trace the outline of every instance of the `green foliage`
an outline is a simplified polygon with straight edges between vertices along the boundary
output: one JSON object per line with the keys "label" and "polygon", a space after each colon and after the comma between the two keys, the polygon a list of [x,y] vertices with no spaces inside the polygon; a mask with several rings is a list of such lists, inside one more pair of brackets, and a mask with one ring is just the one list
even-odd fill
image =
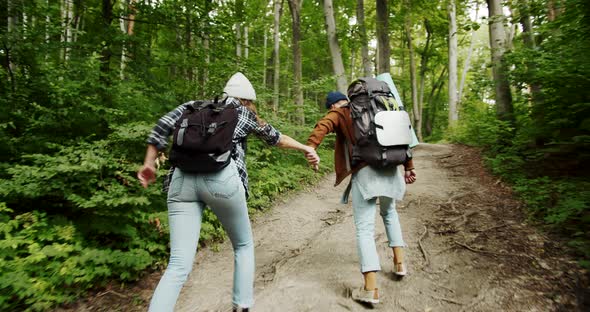
{"label": "green foliage", "polygon": [[491,105],[484,104],[473,95],[491,93],[489,78],[474,74],[475,79],[472,85],[474,92],[462,106],[460,123],[447,134],[450,141],[484,147],[487,162],[493,173],[501,176],[504,181],[509,182],[526,205],[530,218],[547,224],[548,228],[569,237],[569,244],[578,252],[582,264],[588,266],[590,255],[590,202],[588,170],[584,165],[590,158],[588,116],[590,112],[590,99],[587,91],[590,87],[590,58],[586,52],[590,47],[588,37],[590,25],[587,19],[581,18],[590,7],[588,1],[566,0],[563,5],[569,9],[558,12],[556,20],[547,20],[545,4],[540,1],[530,1],[530,9],[516,3],[516,12],[530,16],[534,22],[535,41],[533,45],[524,43],[524,38],[517,38],[514,49],[506,56],[511,66],[510,74],[516,123],[513,129],[498,121]]}
{"label": "green foliage", "polygon": [[493,108],[487,107],[474,108],[466,104],[462,111],[462,120],[452,128],[448,129],[446,135],[448,140],[468,145],[477,146],[493,146],[503,138],[512,135],[513,129],[508,123],[498,120],[495,115]]}
{"label": "green foliage", "polygon": [[149,128],[144,125],[133,124],[116,128],[108,139],[59,148],[54,155],[42,154],[23,155],[23,164],[11,166],[6,171],[8,178],[0,179],[1,195],[4,201],[0,207],[0,264],[1,288],[0,306],[4,309],[18,309],[45,310],[56,304],[72,301],[88,289],[102,285],[114,279],[125,281],[136,280],[144,270],[155,265],[164,258],[167,250],[164,239],[166,232],[160,233],[151,221],[162,216],[161,212],[163,205],[160,192],[153,189],[146,191],[140,188],[134,178],[137,160],[145,148],[142,139]]}

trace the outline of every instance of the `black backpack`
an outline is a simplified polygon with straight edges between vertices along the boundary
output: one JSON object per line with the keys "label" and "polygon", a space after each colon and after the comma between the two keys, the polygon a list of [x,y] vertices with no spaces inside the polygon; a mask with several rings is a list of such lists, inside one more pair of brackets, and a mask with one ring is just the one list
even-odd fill
{"label": "black backpack", "polygon": [[220,102],[216,101],[198,101],[190,102],[177,123],[173,135],[173,142],[170,154],[170,163],[185,172],[194,173],[209,173],[218,171],[224,168],[230,163],[233,146],[232,142],[234,131],[238,122],[238,112],[235,105],[226,103],[225,101]]}
{"label": "black backpack", "polygon": [[390,168],[404,163],[412,157],[409,147],[411,140],[411,126],[409,116],[402,106],[395,99],[387,83],[366,76],[351,83],[348,89],[348,96],[350,100],[351,115],[356,143],[353,147],[353,154],[352,165],[365,161],[371,166],[377,168]]}

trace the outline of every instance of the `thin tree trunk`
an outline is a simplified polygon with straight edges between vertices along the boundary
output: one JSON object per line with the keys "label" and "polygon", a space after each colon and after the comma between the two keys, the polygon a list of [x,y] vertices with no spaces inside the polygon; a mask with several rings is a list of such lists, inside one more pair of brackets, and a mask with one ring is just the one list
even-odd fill
{"label": "thin tree trunk", "polygon": [[[192,20],[191,16],[192,12],[188,7],[187,10],[186,14],[185,37],[185,46],[187,50],[189,55],[191,54],[194,48],[192,33]],[[189,82],[193,82],[194,80],[194,74],[193,70],[194,70],[193,64],[194,63],[190,62],[189,63],[185,65],[189,67],[185,70],[187,75],[186,77]]]}
{"label": "thin tree trunk", "polygon": [[[463,89],[465,84],[466,78],[468,72],[470,67],[470,63],[474,45],[475,40],[475,29],[471,29],[471,35],[470,44],[466,58],[463,65],[463,69],[459,86],[458,88],[457,105],[460,106],[462,99]],[[476,3],[475,19],[477,22],[479,10],[479,3]]]}
{"label": "thin tree trunk", "polygon": [[[16,72],[17,66],[14,62],[12,55],[13,51],[11,46],[9,44],[6,40],[3,42],[5,53],[5,65],[8,71],[10,78],[13,92],[17,91],[16,90],[16,82],[14,73]],[[7,0],[7,15],[6,17],[7,33],[11,35],[16,31],[17,27],[18,18],[16,13],[14,0]]]}
{"label": "thin tree trunk", "polygon": [[73,6],[72,0],[63,0],[61,3],[61,9],[62,27],[63,31],[61,40],[64,45],[62,60],[63,59],[66,64],[69,60],[70,56],[70,44],[72,40],[71,20],[73,15],[73,10],[72,6]]}
{"label": "thin tree trunk", "polygon": [[430,23],[428,19],[425,19],[424,22],[425,28],[427,32],[427,37],[425,47],[421,58],[420,71],[419,75],[420,83],[419,89],[418,102],[419,116],[423,116],[424,100],[425,79],[426,73],[428,69],[428,63],[430,56],[430,52],[432,40],[433,31]]}
{"label": "thin tree trunk", "polygon": [[[513,43],[516,32],[516,24],[511,23],[505,27],[506,35],[506,49],[508,50],[512,50],[513,48]],[[516,18],[510,6],[507,6],[509,14],[507,20],[516,20]]]}
{"label": "thin tree trunk", "polygon": [[244,0],[235,0],[235,20],[236,42],[236,54],[238,63],[241,63],[241,60],[244,54],[243,49],[243,44],[244,36],[243,34],[244,30],[243,21],[245,20],[244,15]]}
{"label": "thin tree trunk", "polygon": [[444,83],[444,77],[448,69],[449,68],[445,66],[439,75],[436,81],[433,82],[432,88],[426,103],[428,104],[428,106],[432,105],[432,102],[434,98],[434,94],[437,89],[442,87]]}
{"label": "thin tree trunk", "polygon": [[427,136],[432,135],[434,126],[434,122],[436,114],[438,107],[433,103],[433,99],[437,99],[439,96],[445,81],[444,76],[448,68],[445,66],[441,72],[438,79],[433,85],[428,100],[428,113],[425,119],[425,131]]}
{"label": "thin tree trunk", "polygon": [[242,56],[242,47],[241,43],[242,39],[241,32],[241,23],[236,23],[235,27],[236,37],[236,56],[238,57],[238,61]]}
{"label": "thin tree trunk", "polygon": [[249,55],[249,28],[248,26],[244,26],[243,28],[244,46],[244,59],[248,59]]}
{"label": "thin tree trunk", "polygon": [[[50,42],[50,38],[49,31],[51,25],[50,8],[50,0],[46,0],[46,4],[45,29],[45,43],[47,46]],[[45,60],[48,60],[50,54],[47,50],[45,53]]]}
{"label": "thin tree trunk", "polygon": [[[350,81],[353,81],[357,75],[356,76],[355,65],[356,53],[357,53],[356,49],[352,49],[351,53],[350,66]],[[347,94],[344,92],[343,92],[343,93]]]}
{"label": "thin tree trunk", "polygon": [[298,121],[300,125],[304,125],[305,121],[303,106],[302,77],[302,53],[300,44],[301,36],[300,16],[302,4],[302,0],[288,0],[292,18],[292,37],[294,84],[294,90],[295,102],[298,112]]}
{"label": "thin tree trunk", "polygon": [[209,68],[211,60],[210,50],[209,29],[210,22],[209,19],[209,13],[211,9],[212,0],[204,0],[204,15],[205,17],[203,21],[201,35],[202,33],[204,60],[204,65],[202,69],[202,77],[200,86],[201,90],[200,94],[203,99],[206,95],[206,89],[209,77]]}
{"label": "thin tree trunk", "polygon": [[280,42],[280,34],[279,29],[280,25],[280,21],[282,10],[282,0],[274,0],[274,17],[273,38],[274,42],[273,57],[274,62],[273,85],[273,111],[275,114],[278,113],[279,105],[279,86],[280,64],[279,54]]}
{"label": "thin tree trunk", "polygon": [[82,0],[74,0],[74,6],[75,12],[72,20],[74,32],[73,30],[72,42],[77,42],[78,36],[80,32],[82,23]]}
{"label": "thin tree trunk", "polygon": [[267,85],[267,54],[268,38],[268,34],[266,30],[264,30],[263,45],[263,77],[262,81],[263,83],[262,85],[266,87]]}
{"label": "thin tree trunk", "polygon": [[334,17],[334,12],[333,7],[332,0],[324,0],[324,12],[326,29],[328,38],[328,42],[332,59],[334,74],[336,76],[337,86],[338,91],[346,94],[347,85],[342,57],[341,52],[336,35],[336,27]]}
{"label": "thin tree trunk", "polygon": [[[103,37],[102,44],[100,62],[100,79],[103,85],[108,88],[111,84],[110,75],[110,63],[112,55],[111,46],[111,41],[112,35],[110,31],[111,24],[113,20],[113,2],[110,0],[102,0],[102,26],[103,30],[102,39]],[[108,108],[112,105],[112,95],[106,90],[101,92],[101,96],[103,101]]]}
{"label": "thin tree trunk", "polygon": [[454,0],[449,0],[447,8],[449,23],[449,30],[448,53],[449,62],[448,64],[449,68],[448,103],[449,114],[448,119],[449,126],[453,126],[458,120],[457,93],[457,34],[456,13],[456,9]]}
{"label": "thin tree trunk", "polygon": [[[536,49],[536,45],[530,13],[530,5],[528,1],[524,0],[520,3],[519,13],[520,17],[520,23],[523,29],[523,33],[522,36],[525,47],[531,50]],[[542,87],[540,83],[534,81],[530,85],[531,94],[534,105],[533,108],[533,119],[539,128],[544,125],[545,107],[545,101],[542,94]],[[536,64],[534,60],[528,60],[526,64],[528,68],[528,72],[533,76],[537,69]],[[535,142],[536,146],[540,147],[544,145],[546,139],[543,134],[538,134],[535,138]]]}
{"label": "thin tree trunk", "polygon": [[[420,109],[418,101],[417,90],[416,67],[416,63],[415,59],[411,29],[411,18],[409,14],[405,17],[405,23],[404,23],[409,55],[410,76],[411,84],[411,90],[413,109],[414,127],[416,131],[419,141],[423,141],[422,134],[422,122],[420,113]],[[406,3],[409,5],[409,2]]]}
{"label": "thin tree trunk", "polygon": [[389,13],[387,4],[387,0],[376,0],[377,21],[376,26],[378,49],[378,60],[377,62],[378,66],[377,70],[378,74],[390,72],[390,55],[389,34],[388,23]]}
{"label": "thin tree trunk", "polygon": [[[134,34],[135,28],[135,0],[129,0],[128,6],[129,10],[129,14],[127,17],[127,25],[124,23],[121,23],[122,31],[128,38]],[[127,61],[129,58],[129,47],[130,43],[125,39],[121,53],[121,71],[120,76],[121,80],[125,79],[125,69],[127,66]],[[120,5],[124,5],[122,1]],[[121,19],[122,22],[124,21]]]}
{"label": "thin tree trunk", "polygon": [[203,36],[203,49],[205,56],[205,65],[202,71],[201,92],[201,97],[205,97],[206,96],[205,92],[207,85],[207,84],[209,77],[210,53],[210,44],[209,37],[208,33],[204,33]]}
{"label": "thin tree trunk", "polygon": [[492,65],[495,88],[495,93],[496,109],[498,120],[507,121],[513,126],[515,122],[513,112],[512,97],[506,70],[507,72],[504,55],[506,48],[506,33],[504,27],[505,16],[503,15],[501,1],[499,0],[487,0],[489,13],[489,22],[490,44],[492,55]]}
{"label": "thin tree trunk", "polygon": [[[122,47],[121,57],[120,64],[120,80],[124,80],[125,78],[124,72],[126,65],[126,47],[125,42],[123,42]],[[119,27],[121,31],[124,35],[127,35],[127,27],[125,19],[123,16],[119,19]],[[127,2],[128,1],[122,0],[121,0],[120,5],[121,10],[125,13],[125,9]]]}
{"label": "thin tree trunk", "polygon": [[363,76],[367,77],[371,75],[372,72],[371,67],[372,67],[371,62],[369,58],[368,41],[366,31],[364,11],[364,0],[357,0],[356,14],[357,18],[357,23],[359,31],[359,36],[361,47],[362,66],[363,70]]}

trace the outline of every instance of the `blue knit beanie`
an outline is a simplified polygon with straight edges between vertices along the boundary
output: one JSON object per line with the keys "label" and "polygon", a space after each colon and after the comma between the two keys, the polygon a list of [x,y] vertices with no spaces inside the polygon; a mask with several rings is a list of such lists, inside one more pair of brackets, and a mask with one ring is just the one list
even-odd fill
{"label": "blue knit beanie", "polygon": [[330,109],[331,105],[341,100],[348,100],[347,96],[346,96],[340,92],[336,91],[331,91],[333,92],[329,92],[326,99],[326,108],[329,109]]}

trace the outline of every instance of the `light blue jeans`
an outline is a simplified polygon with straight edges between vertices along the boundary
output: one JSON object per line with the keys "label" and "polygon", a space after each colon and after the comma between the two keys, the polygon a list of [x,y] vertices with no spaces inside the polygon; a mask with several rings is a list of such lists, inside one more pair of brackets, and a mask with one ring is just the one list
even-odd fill
{"label": "light blue jeans", "polygon": [[[374,233],[375,231],[375,215],[377,207],[376,198],[365,200],[360,191],[357,184],[353,182],[351,190],[353,214],[356,232],[356,239],[357,251],[360,261],[362,273],[381,270],[380,262],[375,243]],[[379,196],[380,208],[380,214],[383,220],[390,247],[405,247],[398,215],[395,206],[395,200],[389,197]]]}
{"label": "light blue jeans", "polygon": [[182,287],[191,271],[198,244],[202,219],[202,213],[206,206],[210,207],[222,224],[230,239],[234,250],[233,301],[234,306],[246,308],[253,304],[253,286],[255,266],[254,249],[251,227],[247,208],[244,188],[239,176],[236,165],[232,163],[219,172],[208,174],[188,174],[176,169],[173,175],[168,193],[168,209],[170,229],[170,243],[171,247],[169,264],[155,291],[151,300],[149,310],[154,312],[173,311],[176,302]]}

